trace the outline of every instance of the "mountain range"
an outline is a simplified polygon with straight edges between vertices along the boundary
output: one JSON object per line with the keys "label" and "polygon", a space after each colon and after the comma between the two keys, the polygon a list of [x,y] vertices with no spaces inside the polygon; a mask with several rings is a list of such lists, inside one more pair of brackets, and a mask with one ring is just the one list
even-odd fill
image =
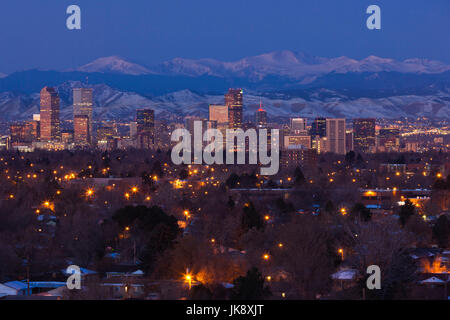
{"label": "mountain range", "polygon": [[326,58],[288,51],[280,51],[242,59],[235,62],[223,62],[212,59],[195,60],[178,58],[153,66],[138,64],[116,56],[101,58],[72,70],[52,71],[31,70],[13,73],[0,79],[0,111],[3,119],[11,120],[28,119],[39,110],[39,90],[45,86],[55,86],[61,95],[61,117],[71,118],[71,88],[85,86],[93,87],[95,103],[94,113],[98,119],[132,119],[137,108],[149,107],[155,109],[157,117],[173,119],[187,115],[207,116],[209,103],[223,103],[223,95],[229,87],[242,87],[245,91],[245,113],[248,118],[253,114],[261,99],[270,117],[304,116],[309,117],[321,116],[332,117],[382,117],[389,118],[425,116],[433,118],[450,119],[450,66],[441,62],[423,59],[409,59],[402,61],[372,56],[359,60],[346,57]]}
{"label": "mountain range", "polygon": [[402,61],[371,56],[361,60],[357,60],[346,57],[328,58],[312,56],[304,53],[298,53],[290,51],[277,51],[256,56],[244,58],[234,62],[224,62],[213,59],[201,59],[197,60],[178,58],[173,59],[152,67],[147,67],[129,62],[118,56],[100,58],[75,70],[89,72],[120,73],[134,75],[154,74],[169,75],[181,75],[194,77],[203,76],[247,78],[257,81],[269,76],[288,77],[292,79],[302,79],[312,81],[306,77],[315,77],[329,73],[370,72],[430,73],[441,73],[450,70],[450,65],[437,61],[422,59],[409,59]]}

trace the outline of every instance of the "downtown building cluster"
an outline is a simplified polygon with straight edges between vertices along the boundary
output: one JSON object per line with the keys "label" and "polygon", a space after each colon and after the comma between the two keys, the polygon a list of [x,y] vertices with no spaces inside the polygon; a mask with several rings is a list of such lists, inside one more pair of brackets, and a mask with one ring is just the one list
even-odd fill
{"label": "downtown building cluster", "polygon": [[40,93],[40,114],[34,114],[32,120],[14,123],[10,125],[10,135],[6,145],[6,149],[13,149],[21,151],[32,151],[36,149],[56,150],[94,148],[109,149],[124,147],[132,147],[140,149],[152,149],[155,144],[155,122],[154,109],[137,109],[135,120],[128,124],[129,133],[126,137],[119,133],[118,126],[115,121],[101,121],[94,127],[93,110],[93,88],[73,88],[73,110],[72,127],[66,130],[62,129],[60,114],[60,98],[58,93],[54,88],[44,87]]}

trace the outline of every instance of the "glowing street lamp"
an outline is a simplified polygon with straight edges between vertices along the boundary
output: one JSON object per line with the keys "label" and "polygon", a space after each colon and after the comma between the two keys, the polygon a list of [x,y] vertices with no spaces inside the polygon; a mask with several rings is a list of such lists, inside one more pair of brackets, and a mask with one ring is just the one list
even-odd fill
{"label": "glowing street lamp", "polygon": [[341,247],[338,251],[338,252],[341,256],[342,260],[344,260],[344,251]]}
{"label": "glowing street lamp", "polygon": [[134,188],[133,186],[131,190],[132,192],[133,193],[137,193],[138,191],[138,189],[135,185]]}
{"label": "glowing street lamp", "polygon": [[92,197],[94,194],[94,190],[91,188],[90,188],[86,190],[86,193],[85,193],[87,197]]}
{"label": "glowing street lamp", "polygon": [[189,269],[186,269],[186,273],[184,277],[185,281],[186,282],[187,282],[189,286],[189,290],[191,290],[192,284],[192,276],[189,271]]}
{"label": "glowing street lamp", "polygon": [[266,261],[268,261],[270,259],[270,255],[266,253],[266,254],[263,255],[263,259]]}

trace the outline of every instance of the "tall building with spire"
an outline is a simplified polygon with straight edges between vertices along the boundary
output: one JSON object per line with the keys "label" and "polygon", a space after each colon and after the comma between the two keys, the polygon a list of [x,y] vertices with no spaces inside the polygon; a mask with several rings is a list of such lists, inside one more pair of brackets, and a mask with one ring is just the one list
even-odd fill
{"label": "tall building with spire", "polygon": [[[74,136],[83,137],[87,139],[86,143],[91,144],[93,136],[93,89],[89,88],[73,88],[73,104],[74,126]],[[77,126],[75,124],[76,117],[78,117],[79,123],[83,122],[83,125]],[[84,121],[80,121],[85,118],[87,118],[87,126],[84,125]],[[88,130],[87,132],[77,132],[77,129]]]}
{"label": "tall building with spire", "polygon": [[44,87],[40,93],[40,140],[43,142],[56,141],[60,141],[61,137],[59,112],[60,114],[60,99],[58,94],[54,88],[48,87]]}
{"label": "tall building with spire", "polygon": [[230,129],[235,129],[242,128],[243,118],[243,89],[229,89],[228,93],[225,96],[225,104],[228,108],[228,117],[229,121],[228,121]]}
{"label": "tall building with spire", "polygon": [[258,110],[257,109],[255,117],[256,119],[256,124],[257,128],[265,128],[267,125],[267,113],[263,108],[261,100],[260,102],[260,106]]}

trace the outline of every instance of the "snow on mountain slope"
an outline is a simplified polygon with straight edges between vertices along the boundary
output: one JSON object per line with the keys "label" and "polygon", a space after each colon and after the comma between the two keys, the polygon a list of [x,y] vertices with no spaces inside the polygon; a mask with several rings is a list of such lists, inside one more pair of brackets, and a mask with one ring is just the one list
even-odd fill
{"label": "snow on mountain slope", "polygon": [[[312,118],[317,116],[353,118],[358,117],[369,117],[390,118],[426,116],[432,118],[450,118],[450,91],[444,92],[430,96],[394,96],[375,99],[363,98],[350,98],[341,93],[330,90],[320,89],[311,93],[305,98],[282,96],[270,98],[249,92],[244,93],[244,112],[245,116],[253,119],[254,113],[257,109],[261,100],[270,117],[282,117],[299,116]],[[148,97],[132,92],[122,92],[101,84],[92,86],[94,90],[94,115],[96,119],[111,119],[130,120],[134,119],[136,109],[143,108],[151,108],[155,110],[157,118],[172,119],[189,115],[196,115],[208,118],[208,104],[219,104],[224,102],[223,95],[201,95],[187,90],[179,91],[157,97]],[[0,113],[3,119],[12,120],[20,120],[31,119],[33,113],[39,113],[39,94],[21,95],[10,92],[0,93]],[[61,118],[70,120],[73,116],[71,94],[73,88],[81,86],[80,82],[66,82],[56,88],[61,96]]]}
{"label": "snow on mountain slope", "polygon": [[357,60],[346,57],[328,58],[316,57],[301,53],[297,53],[290,51],[277,51],[256,56],[244,58],[238,61],[232,62],[223,62],[212,59],[201,59],[197,60],[177,58],[163,63],[153,69],[156,73],[183,75],[195,76],[206,75],[226,77],[232,76],[237,77],[247,77],[259,80],[269,75],[282,76],[299,79],[309,76],[326,74],[332,72],[342,73],[355,72],[369,72],[392,71],[404,73],[440,73],[450,70],[450,66],[437,61],[422,59],[409,59],[402,61],[371,56],[361,60]]}
{"label": "snow on mountain slope", "polygon": [[118,73],[132,75],[139,75],[148,74],[152,72],[144,67],[134,63],[129,62],[122,58],[117,56],[110,56],[97,59],[94,61],[78,68],[75,70],[82,72],[91,72],[108,73]]}

